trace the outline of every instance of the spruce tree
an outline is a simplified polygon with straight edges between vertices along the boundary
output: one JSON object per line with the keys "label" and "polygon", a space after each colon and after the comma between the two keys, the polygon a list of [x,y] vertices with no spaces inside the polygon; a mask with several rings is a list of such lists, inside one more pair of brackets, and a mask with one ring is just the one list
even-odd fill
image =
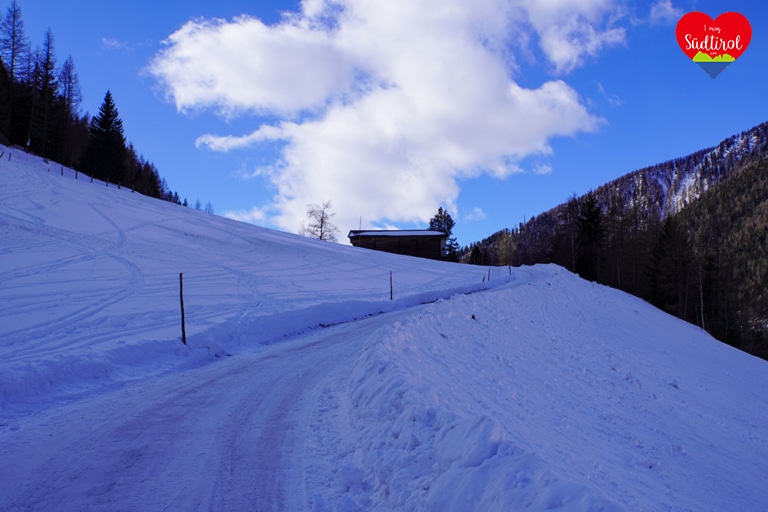
{"label": "spruce tree", "polygon": [[108,90],[100,107],[98,115],[92,119],[89,129],[89,140],[83,159],[83,169],[95,178],[119,184],[124,178],[126,171],[126,162],[127,150],[122,121],[110,91]]}
{"label": "spruce tree", "polygon": [[430,221],[429,226],[429,230],[436,231],[440,231],[446,234],[446,254],[444,255],[445,259],[457,262],[459,246],[455,237],[452,236],[452,230],[455,224],[455,222],[447,211],[439,206],[437,214],[434,215]]}
{"label": "spruce tree", "polygon": [[596,282],[599,278],[600,254],[603,231],[603,214],[594,192],[590,191],[585,197],[579,208],[579,213],[576,220],[577,230],[576,271],[582,278]]}

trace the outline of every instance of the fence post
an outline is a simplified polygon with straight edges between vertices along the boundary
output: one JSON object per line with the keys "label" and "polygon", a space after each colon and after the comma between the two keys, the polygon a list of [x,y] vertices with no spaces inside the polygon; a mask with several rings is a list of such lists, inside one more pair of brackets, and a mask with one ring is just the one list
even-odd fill
{"label": "fence post", "polygon": [[390,300],[393,300],[393,280],[392,271],[390,271]]}
{"label": "fence post", "polygon": [[183,273],[179,273],[180,289],[180,295],[181,317],[182,343],[187,344],[185,326],[185,317],[183,295]]}

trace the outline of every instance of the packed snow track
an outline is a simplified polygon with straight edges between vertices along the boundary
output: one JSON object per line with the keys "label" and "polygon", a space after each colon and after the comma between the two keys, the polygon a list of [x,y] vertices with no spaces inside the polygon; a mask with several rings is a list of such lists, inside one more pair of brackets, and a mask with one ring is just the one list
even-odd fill
{"label": "packed snow track", "polygon": [[307,450],[315,461],[321,447],[311,444],[321,435],[325,440],[342,434],[331,411],[339,407],[329,405],[335,391],[342,386],[369,333],[392,320],[394,313],[321,330],[254,353],[224,358],[208,366],[135,385],[55,408],[45,415],[23,418],[0,434],[4,460],[15,464],[0,464],[0,511],[78,510],[212,510],[307,510],[311,497],[301,492],[307,489]]}

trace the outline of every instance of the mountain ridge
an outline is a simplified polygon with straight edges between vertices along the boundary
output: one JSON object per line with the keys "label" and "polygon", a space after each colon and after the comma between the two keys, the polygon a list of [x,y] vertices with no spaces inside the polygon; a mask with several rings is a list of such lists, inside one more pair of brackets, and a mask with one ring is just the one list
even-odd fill
{"label": "mountain ridge", "polygon": [[[460,258],[462,262],[486,265],[527,265],[539,263],[557,263],[587,279],[620,289],[649,301],[668,312],[706,328],[718,339],[768,359],[768,315],[756,279],[750,276],[768,270],[760,255],[766,251],[754,251],[741,244],[743,255],[721,250],[721,244],[744,239],[759,241],[768,228],[768,220],[749,218],[749,210],[762,208],[761,193],[749,194],[751,203],[730,210],[722,205],[716,214],[686,216],[682,214],[750,169],[759,176],[768,155],[768,123],[763,123],[725,139],[716,145],[681,157],[633,171],[533,217],[515,228],[502,230],[481,241],[464,248]],[[714,201],[740,202],[745,194],[718,195]],[[753,269],[751,274],[733,269],[733,261],[739,261],[740,267]],[[707,323],[707,308],[711,317],[718,317],[717,326]],[[719,233],[703,238],[700,232]],[[749,184],[742,184],[734,189],[742,190]],[[757,186],[762,187],[762,180],[754,180]],[[718,304],[722,311],[712,310]]]}

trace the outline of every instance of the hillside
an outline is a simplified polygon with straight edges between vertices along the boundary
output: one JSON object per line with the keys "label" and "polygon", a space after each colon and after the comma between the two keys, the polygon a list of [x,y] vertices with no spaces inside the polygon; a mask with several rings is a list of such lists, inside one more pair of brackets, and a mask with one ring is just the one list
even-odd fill
{"label": "hillside", "polygon": [[[764,268],[765,238],[761,236],[768,228],[763,217],[752,213],[764,209],[765,195],[761,179],[768,156],[768,122],[722,141],[718,145],[681,158],[632,172],[602,186],[582,197],[575,197],[513,229],[503,230],[465,249],[462,261],[482,264],[513,264],[557,263],[587,278],[646,299],[670,313],[704,327],[719,339],[751,353],[768,359],[768,331],[765,327],[768,313],[754,276]],[[703,201],[707,206],[708,215],[693,214],[689,210]],[[671,242],[677,251],[674,255],[665,249],[672,227],[677,238]],[[594,201],[593,221],[586,222],[588,200]],[[742,243],[724,247],[723,242],[749,239],[754,246]],[[742,192],[718,192],[724,187]],[[749,194],[741,194],[754,184],[755,188]],[[717,236],[700,235],[718,232]]]}
{"label": "hillside", "polygon": [[[140,195],[76,175],[74,171],[16,150],[0,146],[5,155],[0,161],[0,251],[3,273],[0,289],[0,338],[0,358],[5,365],[0,385],[15,392],[0,394],[0,411],[23,397],[47,401],[61,393],[65,397],[96,386],[105,386],[146,373],[161,373],[182,365],[196,365],[208,359],[209,353],[224,353],[265,344],[322,324],[333,324],[475,288],[483,282],[477,269],[365,251],[367,259],[360,263],[360,250],[249,225]],[[184,273],[186,329],[190,347],[185,350],[180,340],[179,273]],[[389,274],[392,270],[395,301],[390,301]],[[248,332],[248,340],[238,339],[238,332]]]}
{"label": "hillside", "polygon": [[[699,329],[622,292],[585,281],[556,265],[492,269],[489,283],[487,269],[378,253],[262,229],[81,179],[42,160],[0,147],[0,285],[0,510],[34,510],[374,510],[510,511],[760,510],[768,500],[768,396],[768,363],[726,346]],[[179,341],[179,273],[183,271],[189,345]],[[394,300],[389,300],[389,270],[394,276]]]}

